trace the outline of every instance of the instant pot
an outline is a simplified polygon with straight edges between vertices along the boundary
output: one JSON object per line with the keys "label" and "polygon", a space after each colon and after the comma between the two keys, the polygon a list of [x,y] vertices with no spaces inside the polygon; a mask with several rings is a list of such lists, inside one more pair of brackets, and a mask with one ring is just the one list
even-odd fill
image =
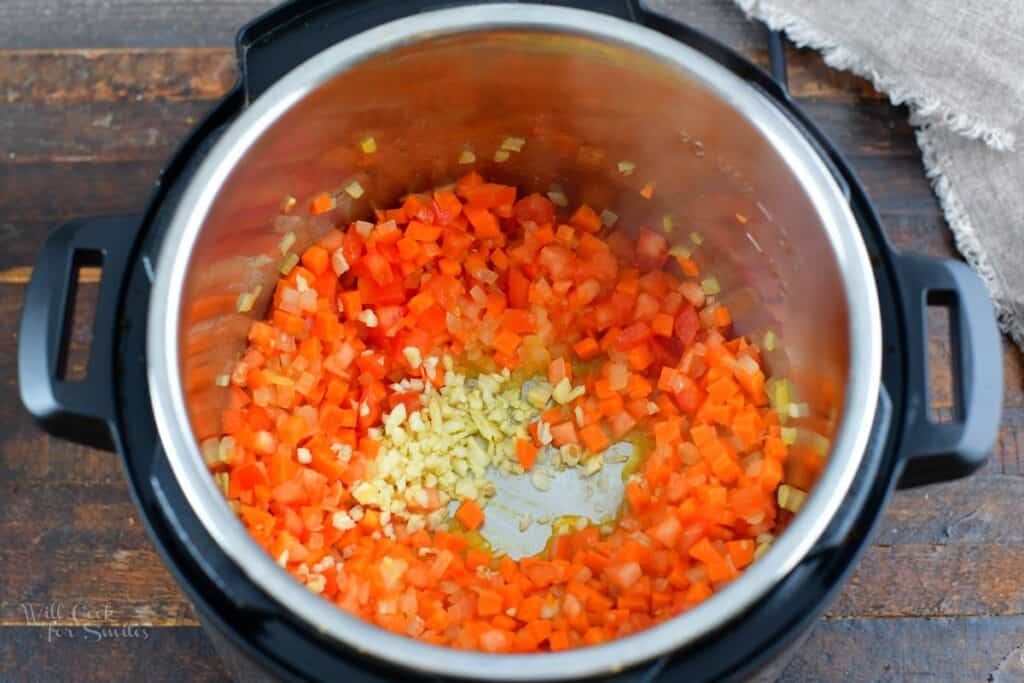
{"label": "instant pot", "polygon": [[[893,252],[862,187],[832,145],[787,97],[780,38],[770,37],[773,77],[707,36],[649,11],[641,1],[480,3],[308,0],[288,3],[247,25],[238,36],[239,81],[169,161],[145,214],[77,220],[53,233],[39,257],[27,292],[19,342],[19,379],[23,401],[45,430],[56,436],[120,453],[139,510],[164,560],[220,646],[273,678],[322,680],[550,680],[584,678],[721,680],[763,671],[820,615],[855,564],[892,490],[965,476],[983,463],[996,436],[1002,389],[1000,342],[991,305],[979,279],[961,263]],[[829,459],[801,511],[766,554],[729,586],[686,613],[635,635],[591,648],[534,655],[493,655],[440,648],[384,632],[336,608],[295,581],[249,537],[210,477],[196,444],[218,432],[226,391],[214,382],[238,356],[253,318],[261,318],[278,275],[280,238],[291,231],[300,246],[405,194],[448,183],[471,168],[532,192],[558,188],[574,201],[613,208],[631,224],[674,216],[669,241],[680,245],[699,233],[701,268],[717,275],[739,334],[777,333],[780,348],[767,358],[773,372],[785,374],[817,415],[830,447]],[[929,304],[950,309],[956,406],[951,422],[929,419],[925,324]],[[69,315],[78,266],[100,262],[103,270],[86,379],[76,382],[63,379]],[[333,218],[282,210],[282,200],[350,186],[354,180],[366,193],[358,197],[341,193]],[[640,197],[616,163],[625,159],[658,189],[652,201]],[[526,139],[523,151],[504,161],[490,155],[508,134]],[[263,292],[251,314],[237,311],[236,298],[260,285]],[[360,153],[357,142],[371,134],[380,147],[371,159]],[[475,151],[476,165],[463,164],[467,150]]]}

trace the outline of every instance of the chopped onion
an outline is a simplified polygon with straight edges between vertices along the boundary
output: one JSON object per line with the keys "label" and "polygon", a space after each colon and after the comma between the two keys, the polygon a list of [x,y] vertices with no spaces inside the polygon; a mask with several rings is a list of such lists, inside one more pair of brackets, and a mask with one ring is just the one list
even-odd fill
{"label": "chopped onion", "polygon": [[290,212],[293,209],[297,202],[296,197],[289,195],[282,201],[282,211],[286,213]]}
{"label": "chopped onion", "polygon": [[601,213],[600,216],[602,224],[607,227],[611,227],[615,225],[619,217],[616,213],[608,209],[604,209]]}
{"label": "chopped onion", "polygon": [[808,416],[810,412],[809,405],[806,403],[789,403],[788,412],[789,417],[799,418]]}
{"label": "chopped onion", "polygon": [[318,294],[316,290],[308,289],[305,291],[300,293],[299,301],[299,305],[302,311],[313,313],[317,311],[317,302]]}
{"label": "chopped onion", "polygon": [[356,180],[354,180],[345,187],[345,192],[354,199],[358,199],[364,195],[365,191],[361,184]]}
{"label": "chopped onion", "polygon": [[547,193],[548,198],[557,206],[562,207],[567,207],[569,203],[565,194],[560,190],[554,190]]}
{"label": "chopped onion", "polygon": [[280,269],[281,274],[287,276],[299,262],[299,256],[292,252],[285,257]]}
{"label": "chopped onion", "polygon": [[209,466],[217,464],[219,461],[219,455],[220,439],[216,437],[212,437],[203,441],[200,445],[202,455],[206,464]]}
{"label": "chopped onion", "polygon": [[773,351],[775,348],[777,339],[775,334],[770,330],[765,333],[763,343],[765,350],[769,351]]}
{"label": "chopped onion", "polygon": [[297,290],[291,287],[284,287],[280,289],[281,294],[278,307],[282,310],[293,315],[301,315],[301,295]]}
{"label": "chopped onion", "polygon": [[798,431],[793,427],[782,427],[780,431],[781,440],[786,445],[792,445],[796,443]]}
{"label": "chopped onion", "polygon": [[716,295],[721,292],[720,282],[714,277],[710,277],[701,281],[701,287],[705,294],[711,296]]}
{"label": "chopped onion", "polygon": [[689,249],[681,245],[674,245],[669,249],[669,254],[678,259],[687,259],[691,257],[692,253]]}
{"label": "chopped onion", "polygon": [[703,236],[700,233],[694,232],[689,235],[691,240],[695,245],[699,245],[703,244],[704,240]]}
{"label": "chopped onion", "polygon": [[741,355],[737,362],[739,368],[747,375],[755,375],[760,369],[756,361],[748,355]]}
{"label": "chopped onion", "polygon": [[227,387],[230,383],[230,375],[226,374],[220,374],[215,377],[215,385],[221,387]]}
{"label": "chopped onion", "polygon": [[777,500],[779,507],[794,513],[798,512],[806,499],[807,495],[806,492],[786,484],[779,485],[777,493]]}
{"label": "chopped onion", "polygon": [[236,303],[236,309],[239,313],[243,313],[251,311],[254,305],[256,298],[251,292],[242,292],[239,296]]}
{"label": "chopped onion", "polygon": [[344,255],[343,249],[340,247],[332,254],[332,268],[339,277],[348,271],[350,267]]}
{"label": "chopped onion", "polygon": [[367,221],[355,221],[355,229],[358,234],[365,239],[369,237],[374,227],[374,224]]}
{"label": "chopped onion", "polygon": [[620,173],[624,176],[632,175],[636,168],[636,164],[628,161],[619,161],[618,164],[618,169]]}
{"label": "chopped onion", "polygon": [[812,448],[822,456],[826,456],[829,452],[831,448],[831,442],[823,436],[814,432],[809,432],[809,437]]}
{"label": "chopped onion", "polygon": [[278,245],[278,249],[282,256],[287,254],[296,241],[296,235],[292,232],[288,232],[283,236]]}
{"label": "chopped onion", "polygon": [[475,285],[470,289],[469,294],[472,299],[482,306],[487,304],[488,299],[487,294],[477,285]]}
{"label": "chopped onion", "polygon": [[674,223],[672,217],[667,214],[662,217],[662,224],[663,230],[667,233],[671,233],[674,228]]}
{"label": "chopped onion", "polygon": [[220,441],[218,452],[218,459],[224,463],[231,463],[233,459],[235,447],[235,439],[230,436],[225,436]]}
{"label": "chopped onion", "polygon": [[360,144],[362,151],[367,154],[374,154],[377,150],[377,144],[374,137],[371,136],[364,139]]}
{"label": "chopped onion", "polygon": [[273,372],[265,371],[264,375],[269,383],[279,386],[294,386],[294,381],[287,377]]}
{"label": "chopped onion", "polygon": [[473,164],[476,160],[476,156],[472,149],[467,148],[463,150],[458,158],[458,163],[463,165],[468,164]]}
{"label": "chopped onion", "polygon": [[525,144],[526,140],[524,138],[516,137],[506,137],[501,144],[501,149],[510,152],[520,152]]}
{"label": "chopped onion", "polygon": [[502,163],[508,160],[510,156],[510,154],[507,150],[499,149],[494,154],[493,160],[498,163]]}
{"label": "chopped onion", "polygon": [[766,387],[770,402],[775,411],[782,416],[788,416],[791,392],[788,380],[784,379],[777,380],[773,379],[768,382]]}

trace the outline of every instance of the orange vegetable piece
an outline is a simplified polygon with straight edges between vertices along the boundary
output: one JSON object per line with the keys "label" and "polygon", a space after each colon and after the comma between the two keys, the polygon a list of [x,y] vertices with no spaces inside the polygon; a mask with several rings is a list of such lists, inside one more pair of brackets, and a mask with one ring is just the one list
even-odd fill
{"label": "orange vegetable piece", "polygon": [[335,201],[333,197],[327,193],[324,192],[317,195],[313,200],[311,204],[311,213],[314,215],[318,215],[327,212],[335,207]]}
{"label": "orange vegetable piece", "polygon": [[462,502],[456,513],[456,517],[470,530],[474,530],[480,527],[484,520],[484,513],[477,503],[471,499],[467,499]]}
{"label": "orange vegetable piece", "polygon": [[573,344],[573,349],[578,357],[582,360],[588,360],[594,358],[600,352],[600,348],[596,340],[591,337],[587,337]]}
{"label": "orange vegetable piece", "polygon": [[315,275],[319,276],[326,272],[330,263],[330,256],[324,247],[317,245],[313,245],[306,249],[301,258],[301,263]]}
{"label": "orange vegetable piece", "polygon": [[530,470],[536,459],[538,452],[538,448],[531,442],[527,439],[519,438],[516,442],[516,453],[519,464],[526,470]]}
{"label": "orange vegetable piece", "polygon": [[604,431],[599,424],[591,424],[580,430],[579,435],[582,442],[589,452],[596,454],[608,448],[610,442]]}

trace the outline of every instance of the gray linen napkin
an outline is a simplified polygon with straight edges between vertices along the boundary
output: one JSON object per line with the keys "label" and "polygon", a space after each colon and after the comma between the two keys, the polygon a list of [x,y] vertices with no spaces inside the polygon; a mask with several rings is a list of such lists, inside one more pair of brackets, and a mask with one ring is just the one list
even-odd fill
{"label": "gray linen napkin", "polygon": [[1003,329],[1024,349],[1024,0],[734,0],[748,14],[785,33],[795,44],[821,50],[827,64],[868,78],[896,104],[906,103],[910,107],[925,165],[962,254],[988,284]]}

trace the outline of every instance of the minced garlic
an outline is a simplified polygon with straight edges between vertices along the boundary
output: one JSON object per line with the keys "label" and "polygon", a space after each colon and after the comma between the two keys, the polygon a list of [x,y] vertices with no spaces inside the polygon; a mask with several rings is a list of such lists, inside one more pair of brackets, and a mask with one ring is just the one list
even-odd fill
{"label": "minced garlic", "polygon": [[[471,380],[453,369],[451,359],[445,358],[444,386],[440,390],[425,382],[418,382],[415,388],[420,390],[422,408],[410,414],[401,402],[383,418],[383,442],[372,469],[373,479],[355,484],[351,493],[357,501],[389,512],[419,528],[425,525],[432,528],[444,520],[446,504],[453,499],[483,500],[497,489],[487,478],[487,469],[494,466],[505,474],[522,472],[515,455],[515,439],[528,437],[527,426],[546,404],[546,400],[538,405],[523,399],[523,387],[507,372],[481,375]],[[421,358],[418,350],[411,347],[402,351],[411,365],[434,369],[438,359]],[[539,382],[533,387],[535,400],[552,392],[549,384]],[[434,490],[442,507],[427,514],[432,502],[427,490]]]}

